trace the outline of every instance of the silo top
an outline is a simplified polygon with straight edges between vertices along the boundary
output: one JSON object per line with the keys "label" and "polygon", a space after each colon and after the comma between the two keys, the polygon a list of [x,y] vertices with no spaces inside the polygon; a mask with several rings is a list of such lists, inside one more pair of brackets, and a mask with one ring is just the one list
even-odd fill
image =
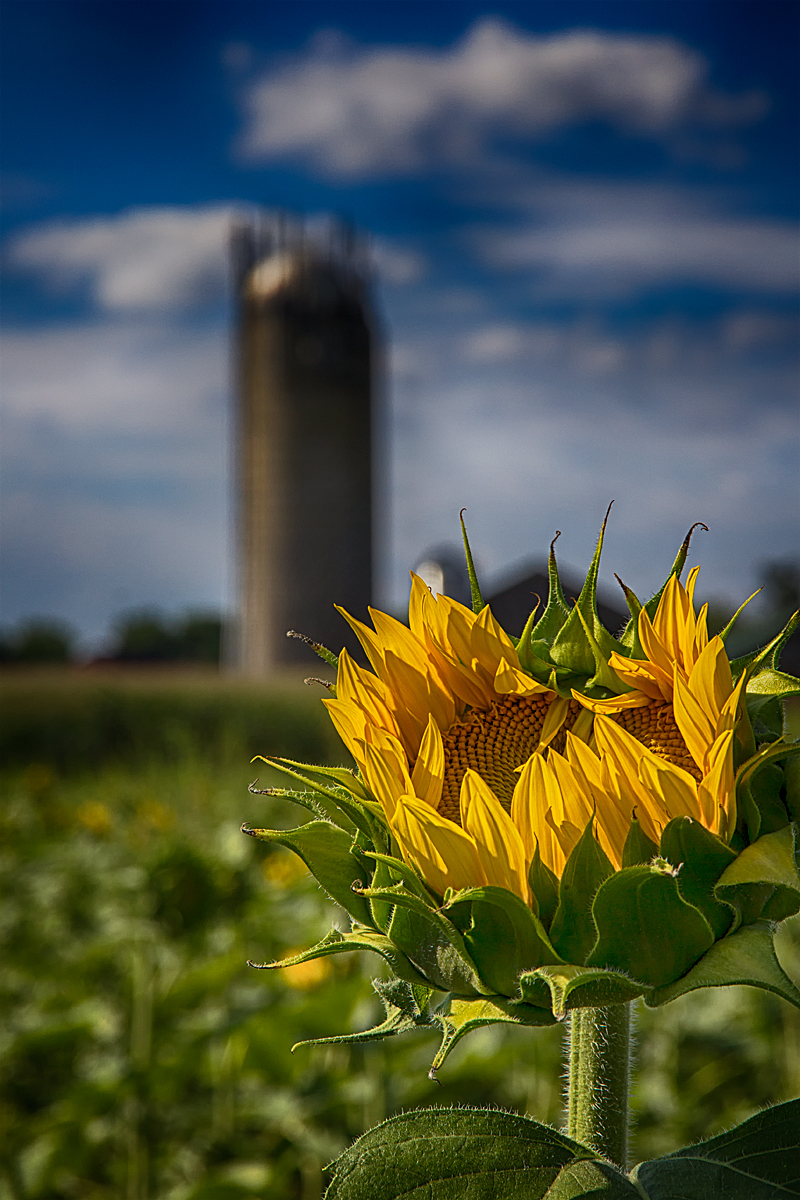
{"label": "silo top", "polygon": [[313,308],[334,308],[344,304],[364,304],[363,281],[352,268],[326,256],[310,253],[306,250],[284,250],[276,251],[256,264],[247,275],[242,289],[244,297],[261,305],[289,301]]}

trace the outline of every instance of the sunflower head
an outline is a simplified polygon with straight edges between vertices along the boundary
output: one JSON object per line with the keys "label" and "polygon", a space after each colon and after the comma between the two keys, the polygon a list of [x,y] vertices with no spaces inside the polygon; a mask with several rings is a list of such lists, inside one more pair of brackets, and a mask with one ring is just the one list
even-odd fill
{"label": "sunflower head", "polygon": [[696,568],[681,582],[692,531],[686,537],[663,587],[644,604],[622,584],[632,617],[617,638],[600,623],[595,595],[605,521],[582,591],[572,606],[565,599],[551,545],[549,598],[542,614],[533,613],[518,640],[506,633],[483,603],[465,533],[473,609],[431,591],[413,575],[407,624],[370,609],[371,627],[342,612],[361,642],[369,669],[342,650],[328,711],[356,770],[265,760],[304,786],[287,793],[311,810],[313,819],[293,831],[246,828],[247,833],[293,848],[353,924],[278,967],[354,949],[369,949],[384,957],[395,982],[378,986],[388,1014],[372,1037],[433,1024],[443,1036],[433,1069],[469,1029],[496,1021],[538,1025],[561,1019],[571,1008],[643,999],[656,1006],[695,988],[744,982],[772,990],[800,1007],[800,994],[777,963],[771,941],[775,923],[799,910],[797,743],[784,736],[781,701],[800,693],[800,681],[779,671],[779,654],[798,617],[768,647],[731,661],[724,646],[728,631],[709,637],[706,606],[695,611]]}

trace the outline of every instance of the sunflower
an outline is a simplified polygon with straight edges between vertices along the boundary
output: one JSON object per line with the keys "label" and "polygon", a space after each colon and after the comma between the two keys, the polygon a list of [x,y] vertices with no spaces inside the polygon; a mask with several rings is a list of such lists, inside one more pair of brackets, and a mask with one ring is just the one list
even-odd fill
{"label": "sunflower", "polygon": [[[264,759],[307,790],[269,789],[309,808],[314,818],[292,831],[245,827],[255,837],[292,848],[353,922],[349,931],[333,930],[322,942],[272,968],[357,949],[380,953],[395,975],[381,993],[388,1016],[377,1029],[336,1040],[361,1040],[430,1024],[444,1037],[434,1068],[469,1029],[498,1021],[536,1025],[560,1019],[573,1007],[626,1003],[637,995],[656,1006],[697,987],[746,982],[775,991],[800,1007],[800,995],[779,968],[771,945],[773,923],[799,910],[797,772],[777,765],[800,750],[780,736],[781,698],[800,694],[800,682],[777,669],[779,652],[800,618],[797,614],[770,645],[731,664],[721,636],[708,637],[707,608],[694,612],[695,569],[680,583],[689,543],[687,535],[664,587],[643,606],[626,587],[632,621],[617,639],[602,627],[595,604],[602,532],[585,582],[573,607],[564,598],[551,545],[549,599],[538,621],[533,614],[516,643],[482,602],[467,549],[475,611],[431,591],[413,575],[407,624],[371,609],[372,628],[341,611],[360,639],[372,669],[311,643],[318,654],[338,669],[334,697],[324,703],[358,770]],[[447,993],[438,1008],[428,1009],[435,991]]]}
{"label": "sunflower", "polygon": [[676,816],[688,816],[724,837],[735,823],[733,737],[741,684],[735,688],[721,638],[708,639],[705,608],[695,617],[692,599],[697,574],[692,571],[686,588],[672,575],[652,621],[642,609],[637,632],[648,657],[635,660],[613,651],[608,663],[630,691],[603,701],[589,699],[576,690],[569,700],[524,672],[514,644],[486,606],[476,615],[452,599],[433,596],[421,579],[413,575],[408,628],[386,614],[370,609],[374,630],[341,611],[358,636],[374,670],[361,669],[344,650],[338,661],[337,698],[325,702],[371,793],[379,800],[403,857],[437,893],[489,884],[503,887],[530,903],[529,872],[535,853],[558,878],[588,823],[594,821],[598,840],[610,863],[618,870],[634,812],[655,850],[664,827]]}
{"label": "sunflower", "polygon": [[452,822],[461,824],[461,784],[469,768],[477,771],[509,813],[519,768],[533,752],[563,741],[565,729],[580,716],[580,704],[560,696],[522,669],[516,647],[485,605],[478,615],[446,596],[434,597],[421,579],[413,574],[408,627],[386,614],[370,609],[374,630],[340,610],[355,631],[374,670],[362,670],[344,650],[339,658],[336,699],[325,701],[334,724],[364,775],[368,775],[366,748],[382,735],[389,735],[396,747],[389,756],[399,785],[410,772],[416,795]]}
{"label": "sunflower", "polygon": [[[707,637],[707,604],[696,615],[693,600],[699,568],[691,570],[685,587],[675,573],[667,582],[652,620],[644,608],[636,621],[637,645],[643,657],[627,657],[614,650],[607,661],[619,679],[633,690],[601,701],[573,692],[575,699],[588,710],[609,718],[641,745],[631,746],[630,740],[612,733],[607,722],[598,723],[596,738],[604,748],[615,746],[617,759],[622,753],[646,791],[658,777],[674,798],[674,804],[688,803],[694,780],[696,799],[685,812],[725,839],[733,833],[736,817],[733,786],[733,737],[741,711],[745,675],[735,685],[722,637]],[[651,821],[650,836],[656,836],[666,821]],[[679,813],[670,811],[665,820]],[[642,745],[651,753],[642,754]]]}

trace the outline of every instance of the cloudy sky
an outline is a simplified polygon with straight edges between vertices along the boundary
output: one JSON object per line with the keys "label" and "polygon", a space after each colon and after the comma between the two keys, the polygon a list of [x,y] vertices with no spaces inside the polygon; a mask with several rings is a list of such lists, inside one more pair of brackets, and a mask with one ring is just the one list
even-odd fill
{"label": "cloudy sky", "polygon": [[376,296],[388,340],[387,433],[390,467],[383,484],[380,599],[401,604],[409,567],[431,546],[453,539],[463,505],[484,575],[496,579],[522,558],[541,555],[558,527],[565,563],[584,566],[608,500],[616,500],[605,565],[640,591],[655,587],[689,524],[703,519],[712,529],[695,546],[706,594],[742,598],[765,560],[787,557],[798,545],[797,5],[794,0],[500,3],[284,3],[205,0],[5,0],[3,48],[3,620],[52,613],[96,639],[119,610],[149,603],[169,610],[230,604],[226,238],[231,214],[261,204],[309,213],[343,212],[374,237]]}

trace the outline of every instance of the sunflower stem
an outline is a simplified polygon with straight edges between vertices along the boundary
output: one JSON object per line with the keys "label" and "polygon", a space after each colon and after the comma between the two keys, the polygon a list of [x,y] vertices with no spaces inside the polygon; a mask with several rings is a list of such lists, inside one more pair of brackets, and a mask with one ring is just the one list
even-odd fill
{"label": "sunflower stem", "polygon": [[597,1007],[577,1008],[570,1015],[568,1082],[568,1136],[587,1145],[622,1169],[627,1170],[629,1111],[631,1014],[630,1003]]}

